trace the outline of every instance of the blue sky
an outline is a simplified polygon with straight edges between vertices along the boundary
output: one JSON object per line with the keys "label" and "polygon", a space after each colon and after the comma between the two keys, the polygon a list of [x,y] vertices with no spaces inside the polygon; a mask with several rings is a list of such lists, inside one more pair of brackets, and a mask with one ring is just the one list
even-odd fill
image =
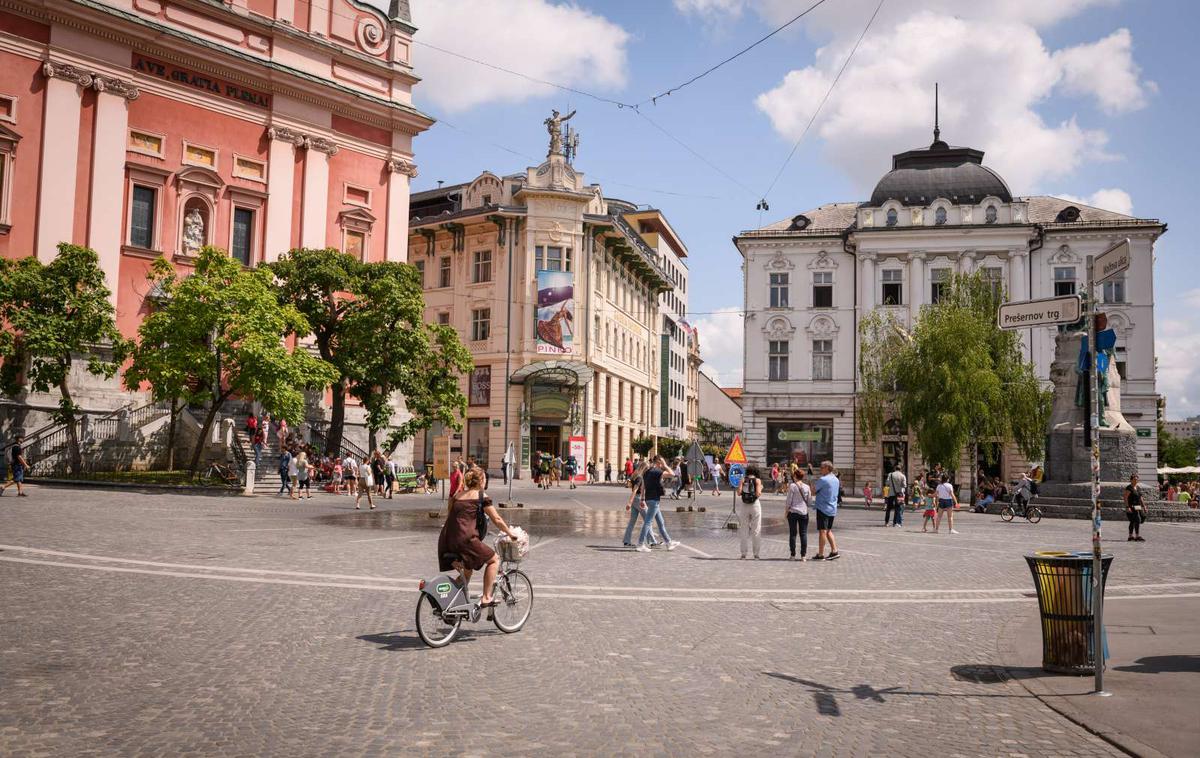
{"label": "blue sky", "polygon": [[[416,36],[417,104],[441,121],[414,143],[420,171],[416,189],[469,179],[485,169],[506,174],[540,162],[547,148],[542,120],[551,108],[578,110],[572,123],[582,135],[576,167],[614,196],[662,208],[690,249],[690,306],[709,368],[725,385],[740,382],[740,320],[730,312],[741,307],[739,258],[730,241],[733,234],[827,202],[863,199],[888,167],[891,153],[929,143],[933,81],[941,81],[943,138],[981,148],[1017,194],[1066,194],[1136,216],[1166,219],[1171,229],[1157,244],[1156,314],[1159,391],[1167,395],[1170,418],[1200,413],[1200,292],[1192,243],[1200,229],[1190,205],[1199,165],[1195,144],[1197,55],[1190,32],[1200,21],[1200,5],[1182,0],[1012,0],[992,4],[925,0],[888,0],[818,118],[769,195],[767,190],[878,0],[828,0],[804,20],[711,75],[637,113],[454,58],[428,44],[619,101],[635,103],[693,76],[792,17],[814,0],[582,0],[571,4],[545,0],[412,0]],[[754,205],[765,194],[771,211],[759,214]]]}

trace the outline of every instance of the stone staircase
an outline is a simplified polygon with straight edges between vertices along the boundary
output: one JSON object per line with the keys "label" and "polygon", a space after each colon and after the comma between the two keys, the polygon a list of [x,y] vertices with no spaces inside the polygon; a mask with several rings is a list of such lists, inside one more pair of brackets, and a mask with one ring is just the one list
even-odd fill
{"label": "stone staircase", "polygon": [[[262,451],[256,470],[253,493],[257,495],[274,495],[279,492],[281,485],[281,478],[279,474],[280,441],[276,435],[269,434]],[[240,446],[243,451],[247,461],[254,461],[253,447],[244,427],[234,430],[234,444]]]}

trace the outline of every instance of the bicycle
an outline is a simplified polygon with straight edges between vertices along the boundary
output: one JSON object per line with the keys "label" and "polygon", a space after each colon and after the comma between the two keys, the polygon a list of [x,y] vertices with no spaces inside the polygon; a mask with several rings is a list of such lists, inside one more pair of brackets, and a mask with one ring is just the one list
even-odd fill
{"label": "bicycle", "polygon": [[218,481],[228,486],[236,487],[240,485],[240,479],[236,473],[230,468],[214,460],[210,462],[209,466],[201,476],[201,479],[207,481]]}
{"label": "bicycle", "polygon": [[1000,512],[1000,518],[1006,522],[1010,522],[1018,515],[1022,516],[1031,523],[1039,523],[1042,517],[1042,512],[1040,508],[1031,505],[1029,500],[1032,496],[1026,494],[1027,490],[1023,482],[1014,483],[1015,490],[1010,503],[1005,505]]}
{"label": "bicycle", "polygon": [[[416,609],[416,626],[419,638],[429,647],[438,648],[448,645],[458,634],[464,621],[478,622],[482,615],[478,600],[468,597],[467,586],[460,573],[457,578],[444,573],[431,580],[421,580],[419,584],[420,593]],[[493,596],[497,604],[488,608],[487,620],[493,621],[499,630],[509,635],[521,630],[530,616],[533,603],[533,588],[528,576],[518,569],[519,558],[512,543],[497,543],[502,560],[493,589]],[[458,563],[460,556],[447,554],[446,558]],[[500,546],[511,545],[512,550]]]}

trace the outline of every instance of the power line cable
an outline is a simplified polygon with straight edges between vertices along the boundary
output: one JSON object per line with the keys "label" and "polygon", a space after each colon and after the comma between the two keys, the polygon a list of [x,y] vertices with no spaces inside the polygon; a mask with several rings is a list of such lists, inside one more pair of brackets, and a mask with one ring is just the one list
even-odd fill
{"label": "power line cable", "polygon": [[668,131],[644,113],[637,109],[636,113],[656,129],[686,150],[709,167],[752,196],[755,195],[754,191],[737,179],[713,163],[704,156]]}
{"label": "power line cable", "polygon": [[850,52],[797,140],[764,194],[760,203],[760,210],[766,206],[766,198],[776,185],[799,146],[813,124],[844,73],[883,5],[886,0],[879,0],[875,10],[868,20]]}
{"label": "power line cable", "polygon": [[819,0],[815,3],[785,23],[741,50],[682,83],[637,103],[633,108],[649,103],[656,104],[657,99],[668,96],[692,84],[747,53],[789,27],[796,22],[827,1],[825,0]]}

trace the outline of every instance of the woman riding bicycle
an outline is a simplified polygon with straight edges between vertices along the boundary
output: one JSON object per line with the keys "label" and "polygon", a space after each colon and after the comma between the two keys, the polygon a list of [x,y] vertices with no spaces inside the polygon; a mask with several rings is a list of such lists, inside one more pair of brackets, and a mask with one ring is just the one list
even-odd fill
{"label": "woman riding bicycle", "polygon": [[495,552],[482,541],[478,525],[481,521],[480,511],[505,534],[516,541],[517,535],[502,518],[483,489],[484,474],[477,466],[466,471],[461,489],[449,500],[446,520],[438,540],[439,570],[444,572],[455,568],[463,574],[464,586],[469,583],[473,572],[483,568],[484,576],[480,607],[496,605],[491,595],[499,564],[499,559]]}

